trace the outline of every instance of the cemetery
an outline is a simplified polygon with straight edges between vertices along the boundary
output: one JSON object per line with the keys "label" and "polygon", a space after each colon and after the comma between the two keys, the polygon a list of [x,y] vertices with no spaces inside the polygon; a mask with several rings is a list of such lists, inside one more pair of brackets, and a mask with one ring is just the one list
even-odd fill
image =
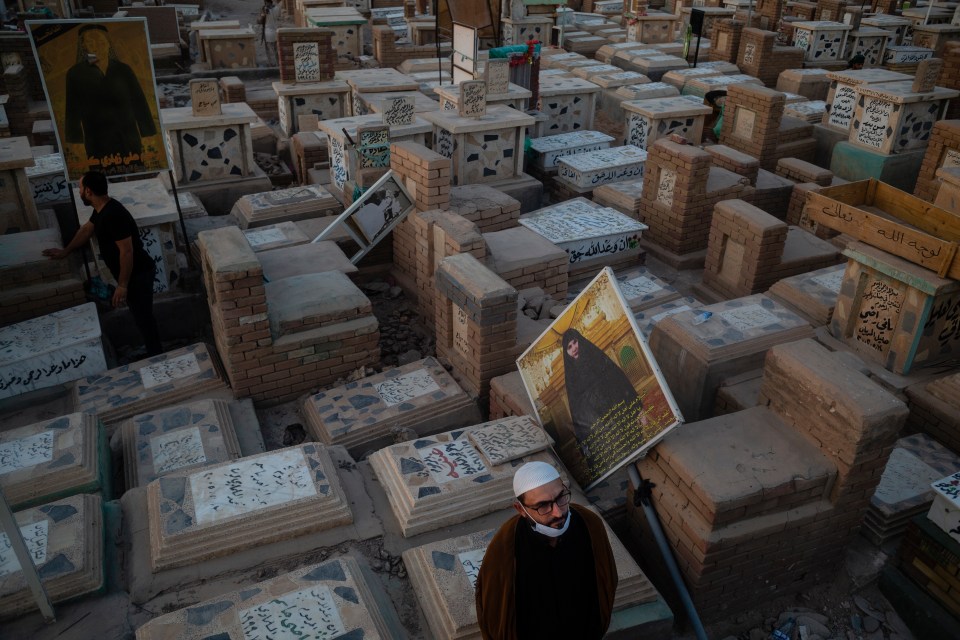
{"label": "cemetery", "polygon": [[[598,638],[684,640],[932,640],[960,638],[960,4],[951,0],[800,0],[15,0],[0,7],[0,637],[47,640],[492,639],[490,592],[504,608],[498,623],[521,638],[531,622],[600,614]],[[562,484],[563,491],[531,506],[523,497]],[[529,469],[546,469],[552,478],[527,485]],[[547,587],[563,597],[549,603],[532,595]]]}

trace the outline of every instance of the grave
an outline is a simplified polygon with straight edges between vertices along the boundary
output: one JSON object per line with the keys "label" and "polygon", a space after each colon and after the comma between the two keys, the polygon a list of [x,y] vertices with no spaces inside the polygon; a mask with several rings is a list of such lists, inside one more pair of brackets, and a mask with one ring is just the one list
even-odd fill
{"label": "grave", "polygon": [[861,69],[827,73],[830,83],[829,91],[826,97],[827,110],[821,123],[826,127],[831,128],[848,136],[852,122],[857,100],[857,87],[865,85],[880,84],[905,81],[911,79],[908,75],[881,69]]}
{"label": "grave", "polygon": [[282,222],[293,222],[328,216],[335,216],[343,213],[343,206],[322,186],[312,184],[254,194],[245,195],[238,199],[231,212],[237,219],[240,229],[256,229]]}
{"label": "grave", "polygon": [[[109,462],[103,430],[94,414],[71,413],[67,415],[0,432],[0,486],[11,509],[18,510],[47,503],[77,494],[103,493],[109,498]],[[4,553],[13,553],[7,548]]]}
{"label": "grave", "polygon": [[712,107],[702,104],[698,105],[680,97],[672,97],[638,101],[625,101],[621,103],[621,108],[628,113],[625,125],[624,143],[648,150],[656,140],[675,134],[681,135],[694,144],[699,144],[702,139],[705,117],[713,113]]}
{"label": "grave", "polygon": [[596,100],[601,90],[599,86],[581,78],[559,78],[554,76],[541,78],[540,83],[537,110],[548,115],[547,124],[541,135],[549,135],[578,130],[592,130]]}
{"label": "grave", "polygon": [[699,77],[709,77],[725,74],[716,68],[693,67],[693,68],[673,70],[664,74],[661,81],[672,85],[682,92],[683,88],[688,80]]}
{"label": "grave", "polygon": [[658,51],[653,55],[638,53],[634,51],[632,57],[623,65],[627,71],[635,71],[643,74],[655,82],[660,81],[665,74],[671,71],[688,68],[687,60],[676,55],[669,55]]}
{"label": "grave", "polygon": [[57,153],[34,156],[34,165],[24,168],[29,184],[35,206],[42,208],[60,203],[69,202],[70,196],[62,154]]}
{"label": "grave", "polygon": [[359,96],[363,93],[374,93],[420,91],[420,83],[414,79],[391,68],[379,68],[375,69],[340,70],[336,72],[336,79],[346,81],[351,87],[354,116],[366,115],[355,110],[361,108],[364,102]]}
{"label": "grave", "polygon": [[679,20],[678,16],[667,13],[650,13],[646,15],[634,15],[629,18],[630,22],[627,27],[627,42],[648,44],[669,43],[674,41]]}
{"label": "grave", "polygon": [[[105,585],[104,531],[105,527],[101,496],[85,494],[70,497],[37,507],[19,511],[14,516],[49,600],[55,603],[102,591]],[[0,548],[5,549],[0,559],[0,617],[6,618],[17,617],[36,610],[37,604],[16,557],[12,552],[7,534],[0,531]]]}
{"label": "grave", "polygon": [[[296,246],[308,243],[312,240],[295,222],[283,222],[267,226],[244,230],[244,235],[253,251],[257,253],[283,247]],[[332,221],[328,217],[326,221]]]}
{"label": "grave", "polygon": [[299,121],[300,116],[315,116],[320,120],[344,117],[350,114],[350,90],[348,85],[340,80],[334,80],[334,54],[331,41],[335,34],[332,30],[316,28],[280,28],[277,34],[277,48],[279,61],[280,81],[273,83],[273,89],[278,97],[278,110],[280,126],[286,136],[291,136],[300,130]]}
{"label": "grave", "polygon": [[370,456],[369,462],[388,498],[392,514],[405,538],[473,519],[501,509],[513,499],[512,480],[517,465],[536,460],[553,464],[565,476],[562,465],[550,450],[552,442],[540,426],[528,416],[501,419],[386,447]]}
{"label": "grave", "polygon": [[934,500],[927,515],[929,520],[952,538],[956,542],[960,542],[960,490],[960,472],[955,472],[930,484],[935,492]]}
{"label": "grave", "polygon": [[[495,93],[488,90],[486,94],[486,101],[488,105],[499,105],[511,107],[520,111],[525,111],[532,92],[528,89],[515,84],[509,83],[505,90]],[[457,84],[435,86],[434,91],[439,98],[441,110],[452,111],[457,111],[460,99],[461,87]]]}
{"label": "grave", "polygon": [[0,232],[5,234],[20,231],[33,231],[41,228],[32,188],[25,169],[34,166],[36,162],[32,154],[28,139],[24,137],[0,138],[0,204]]}
{"label": "grave", "polygon": [[945,204],[936,204],[951,211],[957,211],[945,205],[954,190],[953,183],[957,181],[951,174],[956,167],[960,166],[960,122],[953,120],[940,120],[934,124],[913,195],[928,201],[938,200]]}
{"label": "grave", "polygon": [[[646,80],[640,82],[604,89],[601,95],[601,103],[604,113],[613,121],[620,122],[627,116],[621,106],[622,102],[628,100],[643,100],[657,98],[678,96],[679,92],[674,86],[664,82],[649,82],[645,75],[634,72],[625,72],[621,75],[632,74]],[[601,79],[596,79],[599,83]]]}
{"label": "grave", "polygon": [[520,202],[495,188],[490,186],[481,185],[463,185],[450,188],[449,210],[474,223],[479,231],[483,233],[496,231],[517,226],[517,220],[520,214]]}
{"label": "grave", "polygon": [[635,265],[643,261],[644,254],[640,247],[640,238],[643,231],[647,229],[646,225],[614,209],[601,207],[582,198],[577,198],[520,216],[519,223],[565,251],[568,257],[569,269],[568,282],[577,283],[592,279],[598,271],[607,266],[617,269]]}
{"label": "grave", "polygon": [[925,433],[931,436],[955,453],[960,453],[960,399],[960,373],[938,377],[931,381],[921,381],[906,387],[905,392],[911,411],[907,425],[910,430]]}
{"label": "grave", "polygon": [[300,131],[300,117],[315,117],[320,121],[345,117],[349,115],[351,101],[349,85],[339,80],[329,80],[322,82],[288,84],[273,82],[273,89],[278,98],[278,117],[281,129],[286,136],[291,136]]}
{"label": "grave", "polygon": [[805,96],[810,100],[826,100],[830,85],[827,70],[818,68],[811,68],[807,69],[791,69],[780,72],[775,89],[782,92],[794,93]]}
{"label": "grave", "polygon": [[632,145],[626,145],[561,158],[558,162],[558,174],[556,179],[572,190],[584,194],[589,192],[598,186],[644,176],[644,164],[647,158],[647,151]]}
{"label": "grave", "polygon": [[476,405],[451,376],[432,358],[427,358],[310,396],[304,401],[302,411],[311,436],[326,445],[343,445],[357,458],[367,451],[382,447],[394,441],[395,431],[399,429],[411,429],[419,436],[425,436],[448,429],[475,423],[480,418]]}
{"label": "grave", "polygon": [[905,533],[910,520],[929,511],[935,495],[930,484],[960,467],[960,457],[925,434],[914,434],[897,441],[884,470],[865,517],[862,533],[876,545],[882,546]]}
{"label": "grave", "polygon": [[916,24],[913,29],[913,36],[912,45],[919,47],[934,50],[934,57],[943,57],[948,42],[954,41],[960,39],[960,25],[950,24]]}
{"label": "grave", "polygon": [[105,364],[97,374],[89,374],[77,382],[73,390],[73,404],[77,411],[93,413],[106,425],[109,434],[125,419],[203,394],[209,396],[226,390],[220,363],[215,354],[202,342],[105,371]]}
{"label": "grave", "polygon": [[546,294],[555,299],[564,300],[567,294],[570,260],[566,251],[538,233],[527,228],[521,219],[521,226],[494,232],[484,233],[482,239],[486,247],[486,265],[503,280],[518,290],[537,286]]}
{"label": "grave", "polygon": [[0,399],[13,397],[28,392],[64,384],[103,372],[107,368],[101,338],[101,331],[95,303],[87,303],[81,305],[0,328]]}
{"label": "grave", "polygon": [[845,57],[850,59],[858,55],[864,56],[864,68],[878,67],[883,64],[886,48],[892,37],[889,31],[883,29],[867,27],[849,31]]}
{"label": "grave", "polygon": [[246,103],[227,103],[221,105],[222,114],[214,116],[194,116],[190,107],[161,109],[161,116],[168,155],[173,159],[173,177],[179,190],[189,191],[201,200],[209,212],[218,213],[228,211],[240,195],[270,190],[271,186],[269,179],[254,161],[250,125],[257,121],[257,116]]}
{"label": "grave", "polygon": [[550,42],[550,32],[553,26],[553,19],[548,16],[530,16],[522,18],[502,18],[500,38],[504,45],[524,45],[531,39],[541,42]]}
{"label": "grave", "polygon": [[244,28],[202,28],[197,33],[199,47],[201,51],[201,61],[206,63],[210,69],[244,69],[256,67],[256,37],[252,28],[248,26]]}
{"label": "grave", "polygon": [[794,46],[804,50],[804,62],[806,66],[827,65],[838,62],[845,63],[846,58],[845,49],[848,33],[852,30],[852,26],[837,22],[821,20],[817,21],[792,22]]}
{"label": "grave", "polygon": [[778,45],[778,34],[773,31],[765,31],[749,27],[742,30],[740,49],[737,58],[737,64],[742,72],[759,78],[766,87],[772,87],[778,83],[780,74],[789,69],[795,69],[804,65],[804,53],[797,47],[782,46]]}
{"label": "grave", "polygon": [[381,114],[385,124],[400,124],[412,120],[412,114],[438,110],[440,106],[437,102],[420,91],[386,91],[382,92],[370,92],[358,93],[353,97],[360,103],[355,107],[355,111],[366,115],[373,114]]}
{"label": "grave", "polygon": [[943,111],[947,100],[956,98],[960,92],[933,86],[932,82],[918,88],[914,82],[899,82],[885,83],[879,86],[863,85],[857,88],[857,103],[853,115],[849,143],[882,154],[890,155],[926,148],[932,127]]}
{"label": "grave", "polygon": [[399,640],[406,635],[376,577],[353,557],[348,555],[304,567],[188,607],[156,617],[137,629],[136,640],[161,640],[172,637],[238,638],[265,639],[281,628],[292,635],[315,638],[379,638],[385,640]]}
{"label": "grave", "polygon": [[905,45],[888,45],[884,55],[884,66],[891,70],[907,73],[912,75],[916,70],[919,63],[933,58],[933,50],[921,47],[917,47]]}
{"label": "grave", "polygon": [[772,285],[767,293],[769,297],[805,319],[814,327],[828,325],[832,317],[845,269],[845,265],[836,265],[781,279]]}
{"label": "grave", "polygon": [[661,303],[642,311],[635,312],[634,316],[642,335],[649,341],[652,332],[657,323],[670,316],[685,311],[695,311],[701,309],[704,305],[693,297],[686,296],[675,300]]}
{"label": "grave", "polygon": [[332,32],[331,43],[334,54],[334,68],[338,70],[345,69],[357,69],[360,63],[360,59],[363,53],[362,28],[367,22],[366,18],[356,8],[352,7],[320,8],[307,9],[304,13],[304,27],[314,28],[318,27]]}
{"label": "grave", "polygon": [[534,165],[543,173],[557,168],[559,159],[581,153],[609,148],[613,137],[598,131],[584,130],[530,139],[530,147],[535,153]]}
{"label": "grave", "polygon": [[808,101],[785,105],[784,112],[784,116],[795,118],[814,125],[820,124],[825,115],[828,104],[822,100],[810,100]]}
{"label": "grave", "polygon": [[681,298],[681,294],[674,287],[645,268],[641,267],[622,272],[618,277],[618,286],[631,311],[636,314]]}
{"label": "grave", "polygon": [[756,84],[763,85],[762,81],[756,77],[744,74],[732,74],[728,75],[722,75],[702,77],[697,77],[689,79],[685,85],[683,91],[684,95],[691,95],[704,98],[707,93],[716,90],[728,90],[732,85],[747,84]]}
{"label": "grave", "polygon": [[321,444],[305,444],[193,470],[174,471],[148,484],[147,491],[151,566],[154,571],[189,565],[258,546],[352,523],[353,518],[330,453]]}
{"label": "grave", "polygon": [[495,378],[491,382],[490,415],[491,421],[511,416],[535,415],[535,411],[524,386],[519,371],[515,371]]}
{"label": "grave", "polygon": [[[685,419],[691,422],[709,417],[713,408],[716,391],[722,379],[761,367],[767,350],[772,346],[813,336],[813,329],[804,319],[761,293],[707,306],[701,310],[680,312],[665,318],[655,325],[649,340],[650,347]],[[695,323],[700,313],[711,313],[706,321]]]}
{"label": "grave", "polygon": [[155,411],[134,416],[122,422],[119,428],[122,440],[123,462],[127,490],[146,485],[158,478],[179,470],[194,469],[202,466],[231,461],[241,457],[241,451],[229,405],[225,400],[204,399],[189,403],[164,407]]}

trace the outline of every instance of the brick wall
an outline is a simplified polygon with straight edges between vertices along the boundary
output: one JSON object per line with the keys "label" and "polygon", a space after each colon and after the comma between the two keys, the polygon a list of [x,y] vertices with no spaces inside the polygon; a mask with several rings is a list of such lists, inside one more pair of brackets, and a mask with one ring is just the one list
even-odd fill
{"label": "brick wall", "polygon": [[706,151],[711,154],[714,166],[726,169],[732,172],[745,177],[752,186],[756,184],[760,167],[759,160],[754,157],[727,146],[718,144],[705,147]]}
{"label": "brick wall", "polygon": [[775,174],[799,183],[808,182],[815,183],[822,187],[826,187],[831,186],[833,179],[833,175],[831,171],[818,166],[806,161],[795,158],[782,158],[777,162]]}
{"label": "brick wall", "polygon": [[226,103],[233,103],[246,102],[246,87],[242,80],[235,76],[224,76],[219,79],[219,83],[222,95],[222,101]]}
{"label": "brick wall", "polygon": [[736,63],[743,73],[751,75],[760,79],[766,87],[775,87],[780,73],[787,69],[802,68],[803,64],[803,51],[795,47],[783,47],[777,46],[777,34],[773,31],[765,31],[754,28],[745,28],[742,32]]}
{"label": "brick wall", "polygon": [[494,420],[512,416],[535,415],[535,411],[524,386],[519,371],[514,371],[508,374],[491,379],[491,388],[489,410],[489,419]]}
{"label": "brick wall", "polygon": [[[735,63],[739,52],[743,29],[746,25],[743,21],[730,19],[715,21],[711,35],[711,47],[707,56],[710,61],[723,61]],[[718,44],[724,44],[724,48],[719,48]]]}
{"label": "brick wall", "polygon": [[942,120],[935,123],[930,136],[929,142],[921,165],[913,195],[933,203],[940,186],[941,180],[936,176],[936,172],[944,163],[947,153],[958,158],[954,162],[960,161],[960,120]]}
{"label": "brick wall", "polygon": [[318,136],[315,132],[299,132],[290,137],[292,159],[296,175],[300,184],[309,184],[308,171],[318,164],[324,164],[329,162],[328,145],[325,137]]}
{"label": "brick wall", "polygon": [[[946,42],[942,56],[944,64],[941,71],[936,85],[952,89],[960,89],[960,42]],[[960,100],[951,100],[948,106],[945,116],[946,119],[953,119],[960,118]]]}
{"label": "brick wall", "polygon": [[779,133],[786,98],[783,93],[752,84],[738,84],[729,86],[726,101],[724,120],[719,142],[756,158],[760,161],[760,167],[770,170],[775,169],[777,148],[781,141]]}
{"label": "brick wall", "polygon": [[[85,303],[85,295],[77,254],[65,260],[51,260],[41,255],[42,248],[61,247],[60,242],[51,241],[37,244],[36,259],[23,263],[0,267],[0,326],[5,326]],[[52,236],[52,232],[48,230],[25,232],[17,235],[25,240],[41,236]]]}
{"label": "brick wall", "polygon": [[814,20],[821,21],[819,20],[827,21],[842,22],[843,12],[848,4],[845,0],[818,0]]}
{"label": "brick wall", "polygon": [[277,43],[281,83],[292,84],[297,83],[295,70],[294,51],[294,45],[301,43],[316,43],[319,57],[319,78],[314,82],[320,82],[332,80],[335,74],[334,67],[336,59],[336,54],[332,46],[333,30],[317,28],[279,28],[277,32]]}
{"label": "brick wall", "polygon": [[[418,45],[407,45],[397,46],[396,41],[396,36],[392,28],[388,26],[374,26],[372,30],[373,38],[373,49],[374,57],[382,68],[396,68],[407,59],[428,58],[435,58],[437,54],[436,44]],[[450,46],[446,44],[441,44],[441,56],[450,54]]]}
{"label": "brick wall", "polygon": [[518,226],[521,206],[519,201],[491,186],[479,184],[452,187],[450,193],[450,210],[459,214],[476,225],[481,233],[493,232]]}

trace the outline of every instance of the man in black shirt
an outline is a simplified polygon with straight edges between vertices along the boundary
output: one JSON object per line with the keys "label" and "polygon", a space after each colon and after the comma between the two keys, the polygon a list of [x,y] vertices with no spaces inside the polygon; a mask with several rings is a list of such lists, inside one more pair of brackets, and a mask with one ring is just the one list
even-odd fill
{"label": "man in black shirt", "polygon": [[158,329],[152,310],[155,269],[153,261],[143,248],[137,226],[131,215],[123,205],[108,196],[108,183],[103,173],[90,171],[84,175],[79,184],[80,197],[84,205],[92,206],[94,211],[89,220],[82,225],[65,249],[45,249],[42,254],[54,259],[62,259],[88,242],[92,235],[96,234],[101,256],[116,280],[117,286],[112,299],[113,306],[118,307],[126,303],[144,340],[148,357],[162,353]]}

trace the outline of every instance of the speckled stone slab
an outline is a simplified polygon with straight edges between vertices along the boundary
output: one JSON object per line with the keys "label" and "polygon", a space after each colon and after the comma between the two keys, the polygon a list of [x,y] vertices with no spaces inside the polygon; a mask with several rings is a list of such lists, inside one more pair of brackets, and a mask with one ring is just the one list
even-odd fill
{"label": "speckled stone slab", "polygon": [[96,493],[105,488],[108,462],[104,454],[105,441],[102,428],[95,415],[73,413],[68,415],[0,433],[0,485],[11,508],[22,509],[80,493]]}
{"label": "speckled stone slab", "polygon": [[452,428],[476,423],[481,419],[476,404],[438,362],[433,358],[427,358],[308,397],[304,402],[303,413],[312,436],[321,442],[345,446],[353,456],[388,444],[393,441],[392,430],[396,428],[411,428],[419,435],[427,435]]}
{"label": "speckled stone slab", "polygon": [[[104,586],[104,534],[101,499],[98,495],[82,494],[16,513],[15,518],[38,571],[46,593],[52,602],[62,601],[99,590]],[[6,533],[0,532],[0,617],[12,617],[36,610],[35,600],[25,580]]]}
{"label": "speckled stone slab", "polygon": [[635,313],[681,298],[681,294],[673,287],[665,281],[661,279],[645,268],[641,267],[623,273],[619,273],[617,278],[619,287],[631,310]]}
{"label": "speckled stone slab", "polygon": [[297,187],[241,196],[234,206],[232,212],[237,218],[242,229],[261,227],[284,221],[296,221],[329,215],[337,215],[343,211],[343,206],[323,186],[311,184]]}
{"label": "speckled stone slab", "polygon": [[528,416],[506,418],[398,444],[379,450],[370,457],[370,463],[388,496],[392,510],[405,537],[475,518],[503,507],[512,498],[512,479],[515,467],[527,461],[540,460],[562,467],[548,448],[552,443],[544,431]]}
{"label": "speckled stone slab", "polygon": [[145,485],[157,478],[175,471],[190,469],[237,459],[241,454],[228,403],[222,400],[205,399],[182,405],[166,407],[153,412],[141,414],[123,422],[120,427],[122,438],[126,484],[127,489]]}
{"label": "speckled stone slab", "polygon": [[645,338],[649,339],[655,325],[662,320],[671,315],[685,311],[697,310],[702,308],[704,305],[694,298],[688,296],[671,301],[665,302],[635,313],[634,316],[641,331]]}
{"label": "speckled stone slab", "polygon": [[821,326],[829,324],[839,293],[846,265],[838,265],[786,278],[775,283],[768,291],[768,295],[775,300],[780,302],[815,326]]}
{"label": "speckled stone slab", "polygon": [[[487,530],[468,535],[427,544],[407,550],[401,554],[418,601],[436,640],[480,639],[475,602],[475,583],[486,549],[496,530]],[[613,551],[618,577],[618,584],[614,599],[614,611],[657,600],[658,592],[610,528],[604,524]]]}
{"label": "speckled stone slab", "polygon": [[391,605],[370,572],[362,568],[352,556],[345,556],[319,564],[311,565],[154,619],[139,628],[136,633],[137,640],[276,640],[283,638],[301,638],[305,640],[331,640],[338,638],[345,640],[398,640],[406,636]]}
{"label": "speckled stone slab", "polygon": [[325,447],[321,444],[312,443],[278,450],[196,470],[175,471],[150,483],[147,488],[151,562],[154,571],[190,564],[257,546],[351,523],[353,519],[334,465]]}
{"label": "speckled stone slab", "polygon": [[123,420],[138,414],[175,403],[185,401],[195,396],[226,388],[223,371],[216,355],[203,342],[109,370],[99,375],[92,375],[77,381],[74,390],[74,407],[79,411],[96,413],[104,424],[110,427]]}
{"label": "speckled stone slab", "polygon": [[106,371],[106,363],[101,340],[101,331],[95,303],[81,305],[0,328],[0,399],[73,381]]}
{"label": "speckled stone slab", "polygon": [[863,533],[877,544],[882,544],[894,537],[901,535],[906,529],[910,519],[927,511],[935,498],[931,483],[960,468],[960,457],[925,434],[919,433],[898,440],[889,458],[864,520]]}

